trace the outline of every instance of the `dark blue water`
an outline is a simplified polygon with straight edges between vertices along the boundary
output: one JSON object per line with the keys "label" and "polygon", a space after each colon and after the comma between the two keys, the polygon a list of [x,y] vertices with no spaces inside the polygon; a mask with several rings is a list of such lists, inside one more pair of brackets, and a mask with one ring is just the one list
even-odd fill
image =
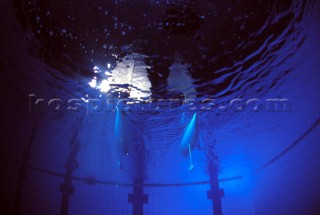
{"label": "dark blue water", "polygon": [[[320,188],[319,141],[320,105],[319,95],[320,71],[320,7],[318,2],[310,0],[273,1],[125,1],[23,1],[1,1],[0,23],[1,113],[2,122],[0,151],[1,183],[0,214],[98,214],[141,214],[139,203],[145,214],[212,214],[218,204],[222,210],[216,214],[319,214]],[[190,139],[190,148],[180,145],[194,114],[198,117]],[[212,201],[207,193],[211,188],[216,199]],[[135,194],[137,190],[142,191],[148,198]],[[224,190],[224,195],[220,197],[218,188]]]}

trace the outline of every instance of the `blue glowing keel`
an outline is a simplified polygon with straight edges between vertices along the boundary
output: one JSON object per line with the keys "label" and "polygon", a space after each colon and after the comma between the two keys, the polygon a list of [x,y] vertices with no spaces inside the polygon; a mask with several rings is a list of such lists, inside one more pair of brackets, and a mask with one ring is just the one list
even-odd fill
{"label": "blue glowing keel", "polygon": [[120,146],[123,144],[124,130],[124,125],[122,113],[119,109],[120,108],[116,108],[116,115],[114,131],[116,143],[119,147]]}
{"label": "blue glowing keel", "polygon": [[192,161],[192,150],[196,144],[197,142],[198,137],[197,118],[197,114],[195,113],[192,118],[186,129],[184,134],[180,145],[181,151],[184,156],[189,156],[190,162],[190,166],[189,171],[192,171],[194,167]]}
{"label": "blue glowing keel", "polygon": [[124,152],[124,136],[125,130],[124,126],[123,115],[121,111],[121,110],[118,109],[120,108],[116,108],[116,114],[114,132],[115,138],[115,142],[117,149],[118,147],[119,153],[119,157],[118,165],[119,169],[122,169],[122,156]]}
{"label": "blue glowing keel", "polygon": [[186,129],[184,134],[180,145],[181,151],[184,156],[188,156],[189,154],[189,144],[191,149],[192,150],[196,144],[198,138],[197,119],[197,114],[195,113],[192,118]]}
{"label": "blue glowing keel", "polygon": [[192,152],[190,144],[189,146],[189,155],[190,163],[189,170],[190,172],[193,171],[194,167],[192,159]]}

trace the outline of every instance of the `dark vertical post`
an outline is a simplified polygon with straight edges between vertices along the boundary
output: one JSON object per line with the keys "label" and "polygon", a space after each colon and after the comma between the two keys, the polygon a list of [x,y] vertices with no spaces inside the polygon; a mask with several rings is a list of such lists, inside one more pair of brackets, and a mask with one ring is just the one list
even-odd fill
{"label": "dark vertical post", "polygon": [[214,165],[209,165],[208,170],[209,171],[210,183],[211,191],[210,189],[207,193],[207,198],[212,200],[213,206],[213,215],[222,215],[222,207],[221,198],[224,197],[224,190],[219,188],[219,184],[217,171],[217,167]]}
{"label": "dark vertical post", "polygon": [[79,151],[81,146],[77,141],[74,141],[74,143],[72,143],[72,148],[66,163],[65,162],[66,173],[64,177],[64,181],[60,186],[60,190],[62,193],[61,203],[60,212],[61,215],[68,215],[69,204],[70,194],[71,196],[74,192],[74,188],[72,185],[72,183],[73,171],[77,169],[78,167],[78,163],[76,160]]}
{"label": "dark vertical post", "polygon": [[[126,130],[127,136],[122,137],[123,139],[123,146],[126,153],[130,154],[131,158],[133,158],[133,176],[132,174],[133,180],[133,192],[128,194],[128,203],[132,203],[132,215],[143,215],[143,205],[148,203],[148,195],[144,194],[144,182],[146,171],[145,173],[146,167],[146,149],[144,144],[144,140],[141,130],[133,124],[131,120],[127,118],[127,114],[124,114],[123,121],[124,119],[124,129]],[[126,139],[128,135],[132,137],[130,138]]]}
{"label": "dark vertical post", "polygon": [[136,147],[136,153],[135,151],[133,155],[135,158],[135,173],[134,178],[133,193],[129,194],[128,197],[128,202],[132,204],[133,213],[131,214],[136,215],[143,215],[143,205],[148,203],[148,195],[144,194],[144,189],[143,183],[144,185],[145,172],[145,168],[146,158],[144,144],[138,144],[133,147]]}
{"label": "dark vertical post", "polygon": [[129,194],[128,197],[128,202],[133,204],[133,215],[143,215],[143,204],[148,203],[148,195],[144,194],[143,191],[143,184],[137,184],[133,186],[133,193]]}
{"label": "dark vertical post", "polygon": [[20,202],[22,189],[23,185],[23,181],[25,180],[27,174],[26,171],[28,164],[29,161],[31,157],[32,151],[31,151],[34,140],[36,135],[37,125],[32,129],[32,133],[29,141],[25,150],[23,154],[22,161],[18,175],[18,182],[15,200],[15,215],[19,215],[20,213]]}

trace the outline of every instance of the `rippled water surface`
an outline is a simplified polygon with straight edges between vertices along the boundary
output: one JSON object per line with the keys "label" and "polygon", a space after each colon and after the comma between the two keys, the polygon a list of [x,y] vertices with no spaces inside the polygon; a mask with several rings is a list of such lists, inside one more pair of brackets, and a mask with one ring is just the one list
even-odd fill
{"label": "rippled water surface", "polygon": [[[318,127],[320,114],[319,91],[320,47],[319,2],[310,0],[288,0],[174,1],[128,0],[106,1],[57,1],[15,0],[1,2],[0,29],[1,57],[0,61],[3,102],[1,114],[6,124],[2,130],[4,140],[0,150],[0,157],[7,162],[6,167],[23,163],[30,169],[39,173],[62,177],[66,170],[66,160],[76,158],[77,167],[72,177],[76,180],[102,184],[130,186],[136,183],[152,187],[208,184],[208,167],[215,166],[220,180],[244,179],[239,186],[248,189],[259,173],[272,166],[296,149],[300,143]],[[180,143],[195,112],[197,116],[197,140],[188,155],[182,155]],[[117,113],[121,109],[124,135],[119,146],[115,132]],[[287,106],[281,111],[270,110],[270,99],[284,99]],[[70,99],[75,99],[83,109],[70,112]],[[194,167],[192,172],[188,171],[191,161]],[[320,135],[316,135],[312,141],[317,142]],[[258,100],[259,109],[253,108]]]}
{"label": "rippled water surface", "polygon": [[[96,1],[79,3],[75,1],[66,3],[50,1],[14,1],[15,12],[23,26],[24,33],[29,41],[30,51],[49,66],[56,70],[50,74],[58,78],[65,79],[65,75],[72,78],[79,77],[97,82],[91,86],[102,91],[136,98],[185,96],[203,97],[208,95],[219,98],[251,91],[256,94],[270,89],[290,72],[289,68],[280,70],[275,69],[288,59],[304,41],[301,22],[304,13],[308,13],[312,4],[304,1],[270,1],[266,2],[248,1],[185,2],[165,1]],[[181,82],[178,87],[176,82]],[[263,84],[260,80],[266,80]]]}

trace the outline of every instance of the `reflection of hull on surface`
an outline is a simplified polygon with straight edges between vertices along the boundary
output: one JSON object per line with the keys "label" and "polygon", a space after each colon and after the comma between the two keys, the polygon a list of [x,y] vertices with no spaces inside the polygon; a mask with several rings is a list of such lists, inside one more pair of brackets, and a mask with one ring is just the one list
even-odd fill
{"label": "reflection of hull on surface", "polygon": [[181,151],[183,155],[187,156],[189,153],[189,146],[190,144],[190,149],[192,150],[196,144],[198,137],[197,118],[197,114],[195,113],[192,118],[185,131],[180,145]]}

